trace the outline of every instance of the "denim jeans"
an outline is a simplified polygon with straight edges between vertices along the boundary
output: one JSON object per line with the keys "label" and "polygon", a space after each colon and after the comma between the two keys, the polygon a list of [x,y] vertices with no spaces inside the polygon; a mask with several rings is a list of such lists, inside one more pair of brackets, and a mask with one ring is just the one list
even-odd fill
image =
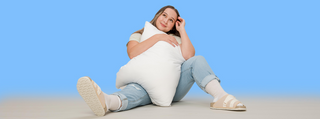
{"label": "denim jeans", "polygon": [[[220,83],[220,79],[216,76],[203,56],[195,56],[182,63],[181,68],[181,72],[179,82],[174,96],[173,101],[180,101],[188,92],[194,83],[195,81],[199,87],[204,91],[207,93],[205,90],[205,86],[211,81],[214,80],[218,80]],[[114,93],[111,95],[115,95],[119,96],[122,102],[122,106],[117,110],[114,111],[119,111],[128,110],[132,108],[144,105],[150,104],[152,103],[150,98],[148,94],[144,88],[140,85],[136,83],[130,83],[122,90]]]}

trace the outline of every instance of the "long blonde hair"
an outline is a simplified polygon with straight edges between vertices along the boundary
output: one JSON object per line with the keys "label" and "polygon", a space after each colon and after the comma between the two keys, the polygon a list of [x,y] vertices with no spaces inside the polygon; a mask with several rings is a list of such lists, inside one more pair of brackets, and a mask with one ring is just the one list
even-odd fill
{"label": "long blonde hair", "polygon": [[[161,14],[166,10],[164,9],[170,8],[174,10],[177,14],[177,18],[178,17],[180,16],[178,10],[173,7],[174,6],[168,5],[163,7],[155,14],[154,18],[149,22],[152,24],[155,26],[156,26],[156,21]],[[176,30],[176,27],[175,24],[171,30],[166,33],[169,34],[173,34],[180,37],[180,33]],[[141,29],[133,33],[138,33],[142,34],[144,30],[144,28]]]}

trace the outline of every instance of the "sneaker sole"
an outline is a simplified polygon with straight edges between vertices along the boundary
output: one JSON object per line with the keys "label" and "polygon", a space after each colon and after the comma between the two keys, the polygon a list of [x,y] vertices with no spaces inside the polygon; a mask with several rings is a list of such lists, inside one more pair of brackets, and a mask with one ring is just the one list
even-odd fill
{"label": "sneaker sole", "polygon": [[105,111],[100,101],[92,84],[89,77],[82,77],[78,80],[77,85],[77,89],[79,93],[90,108],[97,116],[104,116],[106,112]]}

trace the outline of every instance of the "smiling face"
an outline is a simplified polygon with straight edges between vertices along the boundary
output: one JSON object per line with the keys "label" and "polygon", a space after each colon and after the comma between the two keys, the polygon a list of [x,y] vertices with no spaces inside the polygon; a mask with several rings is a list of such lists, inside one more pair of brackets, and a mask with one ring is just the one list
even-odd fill
{"label": "smiling face", "polygon": [[171,30],[174,26],[177,19],[177,15],[178,16],[176,12],[172,9],[170,8],[166,8],[162,14],[160,15],[156,21],[156,27],[160,30],[164,32],[167,32]]}

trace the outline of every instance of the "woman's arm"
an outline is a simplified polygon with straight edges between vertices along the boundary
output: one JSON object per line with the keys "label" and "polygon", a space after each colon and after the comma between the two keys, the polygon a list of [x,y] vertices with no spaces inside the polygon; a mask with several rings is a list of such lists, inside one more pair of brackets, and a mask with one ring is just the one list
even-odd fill
{"label": "woman's arm", "polygon": [[185,60],[187,60],[195,55],[195,50],[186,32],[185,27],[185,20],[180,17],[177,18],[181,21],[180,22],[178,21],[177,20],[176,27],[180,34],[181,40],[181,46],[180,44],[182,54]]}
{"label": "woman's arm", "polygon": [[156,43],[157,41],[156,35],[153,36],[146,40],[140,43],[136,41],[132,41],[134,40],[128,42],[127,48],[127,52],[130,59],[132,59],[132,58],[137,56],[148,49]]}
{"label": "woman's arm", "polygon": [[140,43],[136,41],[129,41],[127,47],[127,52],[130,59],[131,59],[139,55],[148,49],[156,43],[161,40],[164,41],[165,41],[169,43],[174,46],[174,45],[178,45],[178,43],[173,36],[168,35],[164,34],[158,34],[154,35],[148,39]]}

